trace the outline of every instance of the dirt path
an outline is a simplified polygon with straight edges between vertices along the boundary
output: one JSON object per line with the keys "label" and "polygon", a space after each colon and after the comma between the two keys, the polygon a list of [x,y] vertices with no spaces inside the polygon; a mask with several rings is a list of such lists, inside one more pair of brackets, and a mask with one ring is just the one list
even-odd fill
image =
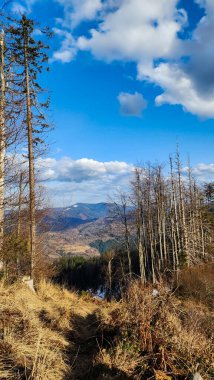
{"label": "dirt path", "polygon": [[102,345],[105,344],[105,339],[101,330],[101,320],[99,310],[95,305],[89,308],[87,303],[87,309],[83,307],[77,308],[78,312],[73,314],[72,319],[72,323],[73,329],[69,336],[69,339],[71,343],[69,353],[71,369],[69,380],[125,380],[129,378],[123,373],[102,363],[97,363],[95,360],[96,355],[100,352]]}
{"label": "dirt path", "polygon": [[71,322],[72,324],[72,331],[69,335],[69,340],[71,343],[69,353],[71,369],[71,375],[70,379],[80,380],[81,379],[90,379],[90,373],[93,367],[94,362],[94,358],[98,351],[99,347],[97,340],[100,323],[97,306],[89,308],[87,304],[87,308],[77,306],[76,313],[74,312]]}

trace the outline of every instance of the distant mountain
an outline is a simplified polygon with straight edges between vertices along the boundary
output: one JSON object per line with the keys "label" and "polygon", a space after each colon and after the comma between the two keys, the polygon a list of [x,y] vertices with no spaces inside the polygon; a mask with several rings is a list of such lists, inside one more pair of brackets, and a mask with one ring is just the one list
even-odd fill
{"label": "distant mountain", "polygon": [[48,213],[44,219],[45,224],[49,230],[54,231],[64,231],[71,228],[75,228],[83,224],[96,221],[96,220],[110,217],[112,212],[113,204],[109,203],[99,203],[95,204],[81,203],[77,203],[69,207],[50,209]]}
{"label": "distant mountain", "polygon": [[78,203],[63,209],[64,214],[69,216],[70,217],[75,217],[84,220],[101,218],[109,216],[112,208],[113,204],[109,203],[102,203],[92,204],[82,203]]}
{"label": "distant mountain", "polygon": [[[52,259],[57,259],[61,257],[69,255],[71,256],[96,257],[103,253],[107,250],[115,247],[123,241],[124,229],[120,219],[115,214],[115,205],[112,203],[100,203],[96,204],[78,203],[69,207],[49,209],[42,221],[40,229],[41,236],[41,240],[45,242],[45,246],[46,254]],[[130,206],[127,211],[134,209]]]}

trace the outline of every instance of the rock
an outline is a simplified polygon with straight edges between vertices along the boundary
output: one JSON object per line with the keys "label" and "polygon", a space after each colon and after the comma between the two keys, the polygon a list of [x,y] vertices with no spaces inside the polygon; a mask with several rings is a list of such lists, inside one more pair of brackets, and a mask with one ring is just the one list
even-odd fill
{"label": "rock", "polygon": [[195,372],[195,374],[193,376],[193,380],[203,380],[203,379],[199,372]]}
{"label": "rock", "polygon": [[33,279],[31,279],[29,275],[29,278],[28,276],[24,276],[22,279],[22,282],[27,285],[29,289],[33,292],[35,292],[34,286]]}

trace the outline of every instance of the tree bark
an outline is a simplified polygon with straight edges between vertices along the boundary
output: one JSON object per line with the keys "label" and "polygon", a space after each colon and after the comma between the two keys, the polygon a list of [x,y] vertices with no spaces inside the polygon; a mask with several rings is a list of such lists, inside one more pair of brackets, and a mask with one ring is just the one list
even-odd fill
{"label": "tree bark", "polygon": [[186,217],[185,210],[184,202],[183,189],[183,182],[181,176],[181,170],[180,155],[178,150],[177,152],[177,156],[176,160],[177,166],[178,182],[179,192],[179,207],[182,231],[182,245],[184,249],[184,252],[186,256],[187,265],[189,266],[190,264],[189,249],[189,245],[187,229]]}
{"label": "tree bark", "polygon": [[20,174],[19,185],[19,190],[18,207],[18,217],[17,234],[18,238],[22,237],[21,236],[21,219],[22,203],[23,188],[23,184],[24,176],[22,170]]}
{"label": "tree bark", "polygon": [[24,54],[25,76],[26,96],[27,118],[27,123],[28,145],[28,149],[29,171],[29,210],[30,216],[29,214],[30,224],[30,242],[31,264],[31,278],[34,279],[35,269],[36,244],[36,229],[35,206],[35,180],[34,157],[33,138],[32,119],[32,115],[31,106],[32,108],[31,99],[30,87],[29,76],[28,51],[28,36],[26,31],[24,38]]}
{"label": "tree bark", "polygon": [[142,281],[145,283],[146,281],[145,264],[144,249],[142,241],[142,203],[141,198],[140,179],[140,174],[138,169],[136,169],[136,180],[135,187],[137,204],[137,208],[136,223],[137,231],[138,247],[138,251],[140,267],[140,273]]}
{"label": "tree bark", "polygon": [[174,255],[176,256],[173,256],[174,269],[178,269],[179,261],[179,254],[181,251],[181,247],[180,234],[178,217],[177,204],[176,195],[175,178],[174,180],[173,165],[172,159],[170,156],[170,161],[171,181],[171,208],[172,206],[171,212],[172,234],[174,238]]}

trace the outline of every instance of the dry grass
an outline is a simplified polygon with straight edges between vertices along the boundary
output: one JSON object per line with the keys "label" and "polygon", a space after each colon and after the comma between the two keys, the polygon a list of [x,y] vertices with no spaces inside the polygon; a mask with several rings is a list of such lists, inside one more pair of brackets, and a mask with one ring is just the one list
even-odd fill
{"label": "dry grass", "polygon": [[[33,379],[37,380],[50,379],[62,379],[67,371],[67,367],[64,355],[68,343],[63,335],[58,332],[64,327],[65,321],[63,317],[61,321],[59,316],[62,308],[65,304],[65,298],[57,296],[58,290],[50,286],[45,290],[44,282],[39,289],[41,296],[33,293],[24,285],[18,284],[8,287],[1,286],[0,293],[0,332],[1,336],[0,345],[0,379]],[[55,292],[55,302],[52,297],[52,303],[46,302],[46,294],[50,293],[53,297]],[[50,328],[49,320],[54,323],[54,329]]]}
{"label": "dry grass", "polygon": [[[0,284],[0,379],[5,380],[67,380],[76,379],[76,372],[85,370],[87,363],[92,365],[92,358],[81,365],[81,354],[78,359],[79,345],[82,344],[83,348],[93,336],[93,345],[97,347],[95,336],[99,328],[100,318],[100,302],[95,300],[80,298],[74,292],[70,292],[50,283],[43,281],[38,286],[35,294],[25,285],[21,283],[17,283],[11,286],[5,286],[2,281]],[[104,301],[102,305],[108,305]],[[76,362],[79,368],[75,368]]]}
{"label": "dry grass", "polygon": [[214,262],[199,265],[189,268],[187,268],[181,271],[178,276],[178,285],[177,294],[187,299],[192,299],[209,307],[212,309],[214,308]]}
{"label": "dry grass", "polygon": [[159,295],[155,297],[152,294],[152,287],[143,287],[139,281],[133,281],[124,297],[119,303],[94,300],[89,297],[79,297],[73,292],[69,292],[49,283],[41,282],[36,293],[32,293],[24,284],[17,284],[8,287],[0,282],[0,380],[72,380],[120,379],[183,380],[193,373],[196,363],[200,363],[200,371],[205,380],[213,376],[213,327],[214,316],[210,306],[200,302],[192,296],[179,298],[160,284],[158,289]]}
{"label": "dry grass", "polygon": [[181,300],[176,297],[162,285],[159,286],[159,295],[155,297],[152,294],[152,287],[143,287],[139,281],[131,283],[129,290],[120,307],[117,311],[112,313],[112,320],[111,324],[117,332],[108,349],[101,350],[97,358],[98,362],[104,363],[109,366],[118,368],[133,379],[155,379],[161,375],[165,379],[168,375],[170,379],[186,379],[188,375],[193,374],[197,363],[200,363],[200,371],[204,379],[211,379],[214,374],[213,340],[214,322],[214,314],[208,307],[194,300]]}

